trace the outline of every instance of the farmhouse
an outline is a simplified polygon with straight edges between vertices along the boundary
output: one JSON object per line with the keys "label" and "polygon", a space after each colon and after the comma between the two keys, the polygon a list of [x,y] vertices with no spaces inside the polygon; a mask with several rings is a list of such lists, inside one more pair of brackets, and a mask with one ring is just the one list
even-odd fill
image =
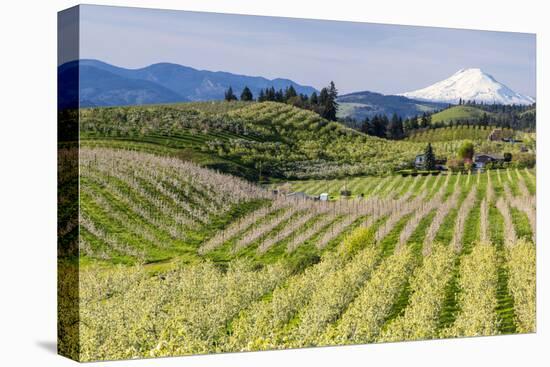
{"label": "farmhouse", "polygon": [[504,158],[500,156],[482,153],[480,154],[475,154],[473,159],[474,163],[476,169],[483,169],[486,165],[487,164],[493,162],[502,161],[505,159]]}
{"label": "farmhouse", "polygon": [[425,156],[424,154],[420,154],[415,157],[415,167],[418,169],[422,169],[424,166],[425,160]]}
{"label": "farmhouse", "polygon": [[[414,165],[416,169],[424,169],[425,165],[425,156],[424,154],[420,154],[415,157]],[[437,159],[436,157],[435,164],[435,168],[438,170],[446,170],[445,163],[446,165],[446,159]]]}

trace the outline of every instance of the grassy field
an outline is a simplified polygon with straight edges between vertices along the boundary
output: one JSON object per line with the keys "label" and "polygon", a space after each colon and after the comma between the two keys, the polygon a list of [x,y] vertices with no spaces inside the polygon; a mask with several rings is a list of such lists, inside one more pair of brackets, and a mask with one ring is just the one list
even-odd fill
{"label": "grassy field", "polygon": [[[481,118],[484,112],[483,110],[474,107],[468,106],[454,106],[432,115],[432,122],[448,122],[452,120],[454,121],[475,120]],[[491,113],[487,111],[487,115],[491,115]]]}
{"label": "grassy field", "polygon": [[[405,140],[412,142],[422,143],[435,142],[441,142],[461,140],[482,141],[486,141],[491,133],[496,127],[490,126],[473,126],[459,125],[461,126],[448,127],[424,130],[425,131],[418,131],[407,137]],[[503,129],[503,137],[509,137],[514,135],[514,131],[510,129]]]}
{"label": "grassy field", "polygon": [[[407,177],[389,175],[385,177],[360,176],[348,179],[290,181],[277,186],[290,192],[301,191],[313,195],[329,191],[332,200],[324,202],[283,195],[236,177],[224,174],[173,155],[89,145],[80,151],[81,214],[80,219],[80,357],[83,361],[283,348],[529,332],[535,331],[535,170],[499,170],[486,173]],[[351,191],[352,197],[341,197],[342,187]],[[231,113],[243,114],[238,108]]]}

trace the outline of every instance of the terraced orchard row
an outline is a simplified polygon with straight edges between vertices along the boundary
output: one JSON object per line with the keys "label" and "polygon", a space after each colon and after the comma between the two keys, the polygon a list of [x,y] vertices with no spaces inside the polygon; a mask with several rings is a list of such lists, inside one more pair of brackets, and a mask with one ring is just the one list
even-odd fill
{"label": "terraced orchard row", "polygon": [[189,254],[196,255],[196,245],[207,235],[239,213],[264,204],[271,197],[268,192],[243,180],[202,168],[194,164],[176,159],[129,151],[101,149],[81,149],[80,158],[81,211],[80,216],[81,253],[84,257],[119,262],[149,262]]}
{"label": "terraced orchard row", "polygon": [[[83,148],[81,156],[81,252],[89,264],[83,268],[80,279],[82,360],[125,358],[252,350],[529,332],[535,331],[535,172],[528,170],[492,171],[484,174],[413,177],[363,178],[354,182],[364,195],[324,202],[276,194],[240,180],[176,160],[142,153]],[[167,258],[175,260],[169,270],[139,264]],[[336,181],[305,181],[313,193],[329,184],[341,184]],[[116,260],[139,265],[98,266]]]}

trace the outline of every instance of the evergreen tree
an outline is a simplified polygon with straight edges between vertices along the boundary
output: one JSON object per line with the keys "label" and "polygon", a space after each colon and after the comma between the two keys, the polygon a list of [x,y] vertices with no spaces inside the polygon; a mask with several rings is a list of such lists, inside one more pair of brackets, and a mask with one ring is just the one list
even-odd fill
{"label": "evergreen tree", "polygon": [[338,109],[338,105],[337,100],[338,92],[333,81],[331,81],[328,90],[328,99],[326,104],[325,105],[325,115],[324,117],[332,121],[336,121],[336,116]]}
{"label": "evergreen tree", "polygon": [[411,127],[411,120],[408,118],[406,118],[403,123],[403,128],[405,132],[408,132],[412,130]]}
{"label": "evergreen tree", "polygon": [[246,86],[245,86],[242,92],[240,97],[241,101],[252,101],[253,99],[253,95],[250,89]]}
{"label": "evergreen tree", "polygon": [[411,130],[414,130],[419,128],[418,117],[419,116],[413,116],[410,122]]}
{"label": "evergreen tree", "polygon": [[320,113],[321,117],[325,117],[325,106],[327,105],[328,101],[328,90],[327,88],[323,88],[319,94],[319,115]]}
{"label": "evergreen tree", "polygon": [[429,126],[427,114],[424,112],[421,118],[420,124],[420,128],[425,128]]}
{"label": "evergreen tree", "polygon": [[434,170],[435,168],[435,157],[431,143],[428,143],[428,144],[425,149],[424,154],[424,169],[429,170]]}
{"label": "evergreen tree", "polygon": [[376,136],[381,138],[385,138],[386,137],[387,125],[387,118],[388,117],[375,115],[372,119],[369,126],[369,130],[368,134],[374,136]]}
{"label": "evergreen tree", "polygon": [[328,96],[328,89],[326,88],[322,88],[319,95],[318,104],[322,106],[325,106],[327,103],[329,97]]}
{"label": "evergreen tree", "polygon": [[287,101],[292,98],[297,96],[297,95],[296,91],[292,85],[288,86],[290,87],[285,88],[284,98],[286,102]]}
{"label": "evergreen tree", "polygon": [[275,92],[275,96],[274,100],[277,102],[284,102],[284,94],[282,89],[279,89],[279,90]]}
{"label": "evergreen tree", "polygon": [[233,92],[232,87],[230,86],[225,93],[224,98],[226,101],[230,101],[237,100],[237,98]]}
{"label": "evergreen tree", "polygon": [[319,112],[322,117],[332,121],[336,121],[336,113],[338,108],[338,104],[336,101],[337,95],[337,91],[332,80],[329,87],[322,88],[319,96],[318,103],[320,107]]}
{"label": "evergreen tree", "polygon": [[275,101],[276,99],[275,95],[276,93],[274,87],[272,86],[271,88],[267,89],[266,90],[266,100],[269,101]]}
{"label": "evergreen tree", "polygon": [[391,121],[389,122],[387,134],[388,134],[388,138],[396,140],[402,139],[404,135],[403,127],[403,123],[396,113],[395,112],[392,116]]}
{"label": "evergreen tree", "polygon": [[489,124],[489,117],[487,113],[485,112],[484,112],[480,120],[480,125],[484,126],[488,126]]}
{"label": "evergreen tree", "polygon": [[311,95],[309,99],[309,104],[313,106],[318,104],[319,102],[318,97],[316,92],[314,90]]}
{"label": "evergreen tree", "polygon": [[261,88],[258,96],[258,102],[264,102],[266,100],[266,96],[264,90],[262,89]]}
{"label": "evergreen tree", "polygon": [[[386,133],[389,125],[389,120],[387,116],[385,115],[381,115],[380,119],[382,124],[383,125]],[[385,137],[385,135],[384,135],[380,137]]]}
{"label": "evergreen tree", "polygon": [[368,124],[367,127],[367,134],[373,136],[378,136],[378,129],[380,125],[380,123],[377,115],[374,115]]}

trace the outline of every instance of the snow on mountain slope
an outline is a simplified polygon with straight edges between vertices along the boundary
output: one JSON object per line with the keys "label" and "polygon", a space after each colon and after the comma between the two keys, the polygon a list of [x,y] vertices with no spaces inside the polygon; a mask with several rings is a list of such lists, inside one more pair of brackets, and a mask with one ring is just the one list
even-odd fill
{"label": "snow on mountain slope", "polygon": [[400,94],[401,95],[410,98],[429,101],[452,103],[458,103],[460,98],[465,101],[470,100],[474,100],[478,102],[504,104],[521,104],[525,105],[535,103],[534,98],[515,92],[489,75],[478,68],[469,68],[467,69],[461,69],[450,77],[425,88]]}

